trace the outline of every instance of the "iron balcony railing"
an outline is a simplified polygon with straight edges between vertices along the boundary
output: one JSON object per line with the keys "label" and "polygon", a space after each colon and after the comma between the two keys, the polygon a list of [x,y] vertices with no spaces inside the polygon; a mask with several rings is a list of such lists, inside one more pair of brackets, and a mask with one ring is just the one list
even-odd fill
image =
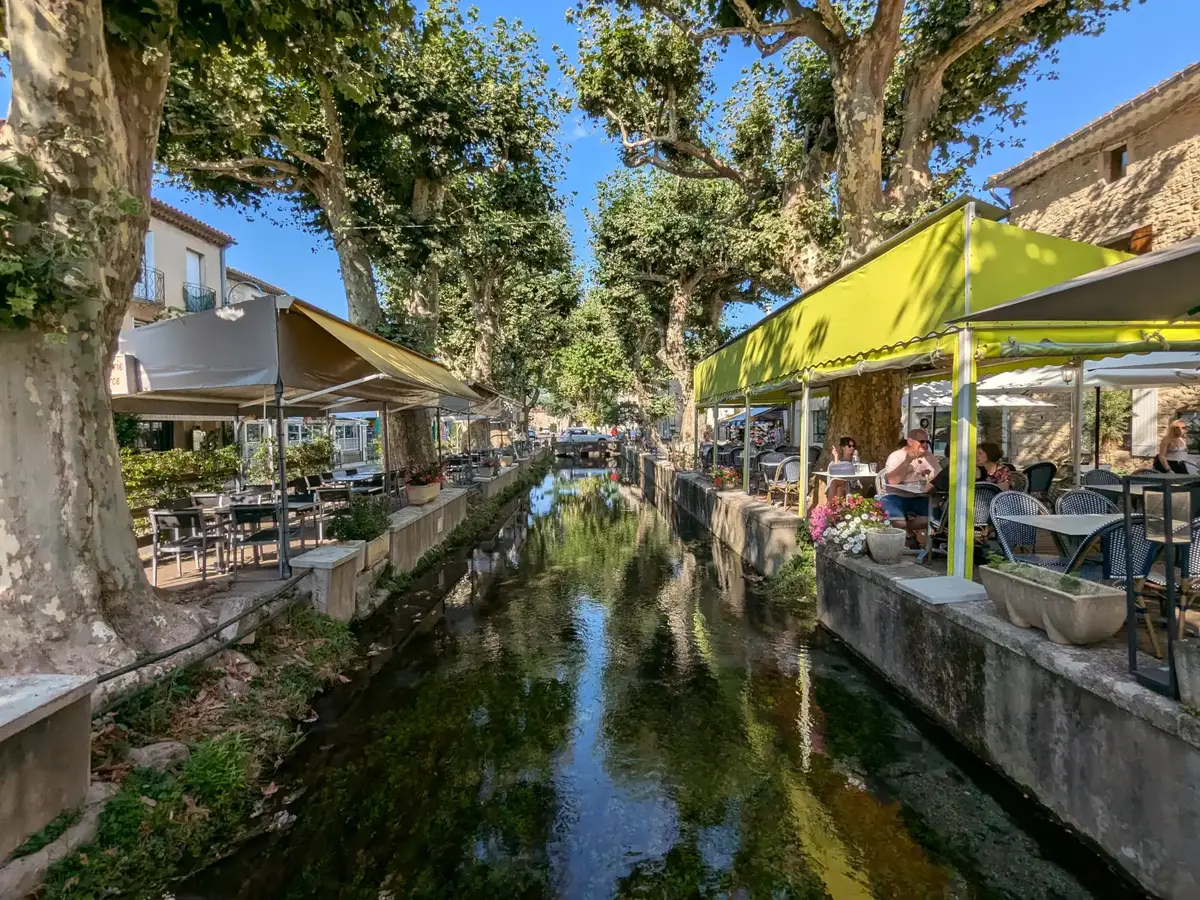
{"label": "iron balcony railing", "polygon": [[184,309],[188,312],[198,312],[216,308],[216,292],[214,288],[192,283],[184,283],[182,287]]}
{"label": "iron balcony railing", "polygon": [[138,279],[133,288],[132,295],[134,300],[138,302],[159,305],[163,305],[165,301],[165,284],[164,273],[157,269],[143,266]]}

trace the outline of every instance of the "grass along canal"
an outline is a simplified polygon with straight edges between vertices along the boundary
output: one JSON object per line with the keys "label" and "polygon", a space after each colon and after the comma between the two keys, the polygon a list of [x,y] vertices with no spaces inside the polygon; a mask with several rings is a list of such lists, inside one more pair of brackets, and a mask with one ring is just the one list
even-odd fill
{"label": "grass along canal", "polygon": [[[725,548],[677,529],[619,485],[613,472],[578,468],[550,473],[494,536],[413,588],[445,592],[441,613],[402,647],[379,654],[348,689],[328,699],[321,723],[286,770],[279,796],[295,798],[274,816],[285,825],[179,888],[178,900],[197,898],[692,898],[1075,898],[1131,896],[1103,861],[1043,821],[1013,792],[918,724],[830,641],[812,630],[812,615],[764,597]],[[367,622],[386,647],[389,617]]]}

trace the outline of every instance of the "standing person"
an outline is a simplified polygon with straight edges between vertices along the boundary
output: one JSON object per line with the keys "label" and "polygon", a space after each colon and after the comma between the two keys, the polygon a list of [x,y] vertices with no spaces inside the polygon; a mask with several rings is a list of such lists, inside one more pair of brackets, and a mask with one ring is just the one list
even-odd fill
{"label": "standing person", "polygon": [[618,437],[618,430],[616,426],[617,425],[613,425],[610,430],[610,437],[615,441]]}
{"label": "standing person", "polygon": [[1153,467],[1155,471],[1165,473],[1188,474],[1186,464],[1190,459],[1187,449],[1187,424],[1179,419],[1170,422],[1164,435],[1159,445],[1158,452],[1153,461]]}
{"label": "standing person", "polygon": [[941,470],[930,449],[930,439],[927,431],[918,427],[910,432],[904,445],[889,455],[880,476],[882,490],[881,505],[894,527],[903,528],[920,546],[926,527],[929,507],[928,494],[933,488],[933,480]]}

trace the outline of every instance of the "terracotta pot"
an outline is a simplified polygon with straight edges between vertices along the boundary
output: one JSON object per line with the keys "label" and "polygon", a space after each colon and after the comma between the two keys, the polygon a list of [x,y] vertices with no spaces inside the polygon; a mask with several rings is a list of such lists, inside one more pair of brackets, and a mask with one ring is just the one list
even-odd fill
{"label": "terracotta pot", "polygon": [[411,484],[407,485],[407,493],[410,505],[419,506],[425,505],[436,500],[440,493],[441,487],[440,481],[435,483],[424,485],[415,485]]}

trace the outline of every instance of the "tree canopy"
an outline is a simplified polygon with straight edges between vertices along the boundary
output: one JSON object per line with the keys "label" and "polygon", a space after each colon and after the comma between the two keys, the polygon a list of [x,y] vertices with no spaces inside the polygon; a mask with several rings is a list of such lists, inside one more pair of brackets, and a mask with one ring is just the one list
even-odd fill
{"label": "tree canopy", "polygon": [[[1109,13],[1127,7],[1129,0],[934,0],[913,5],[897,0],[861,2],[749,0],[585,0],[574,17],[583,31],[574,77],[580,106],[619,141],[626,166],[655,167],[686,178],[728,180],[742,187],[753,202],[774,201],[793,236],[779,259],[802,286],[844,253],[854,257],[936,204],[960,183],[965,167],[1023,119],[1016,92],[1065,35],[1099,31]],[[753,48],[760,55],[727,103],[717,104],[713,69],[733,41]],[[824,254],[812,254],[812,244],[824,246]]]}

